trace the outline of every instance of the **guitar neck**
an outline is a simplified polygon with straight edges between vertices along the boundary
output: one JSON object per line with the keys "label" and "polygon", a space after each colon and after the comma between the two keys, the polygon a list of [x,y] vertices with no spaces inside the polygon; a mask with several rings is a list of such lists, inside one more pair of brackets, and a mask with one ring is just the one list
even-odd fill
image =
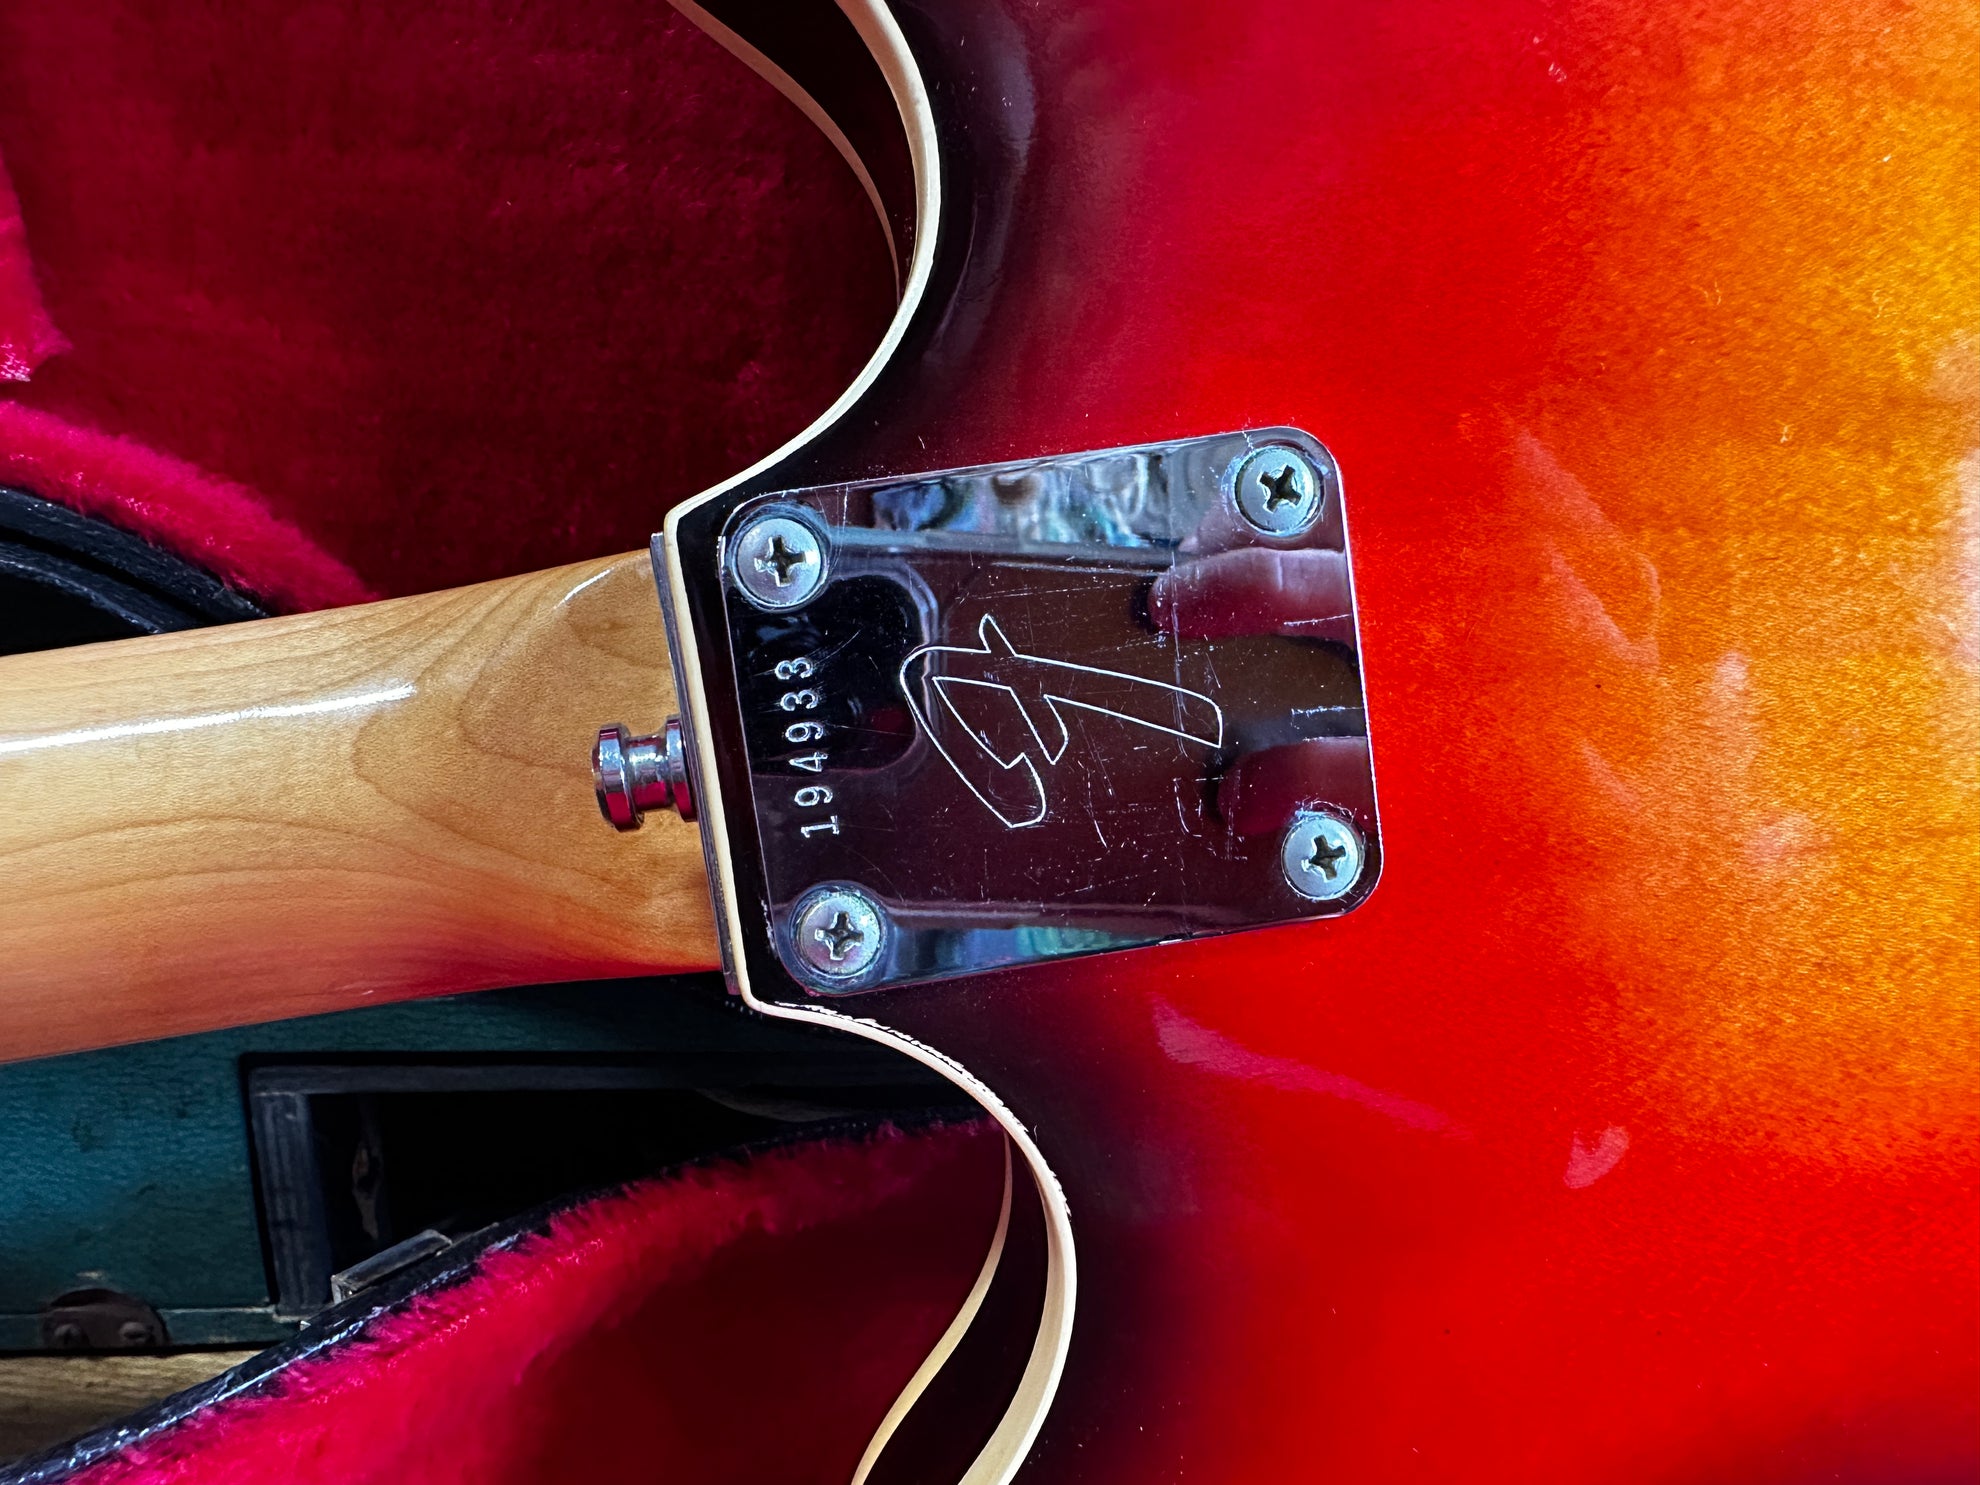
{"label": "guitar neck", "polygon": [[718,962],[700,846],[694,828],[668,816],[622,836],[598,816],[587,757],[597,727],[617,720],[651,731],[675,704],[652,574],[642,553],[375,605],[0,659],[0,1061],[422,996],[514,984],[709,967]]}

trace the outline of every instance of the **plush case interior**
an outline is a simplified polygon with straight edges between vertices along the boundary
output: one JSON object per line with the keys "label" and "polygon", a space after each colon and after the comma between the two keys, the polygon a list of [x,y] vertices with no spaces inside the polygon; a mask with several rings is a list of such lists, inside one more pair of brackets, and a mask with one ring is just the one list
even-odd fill
{"label": "plush case interior", "polygon": [[[822,411],[872,351],[893,308],[894,279],[879,221],[848,167],[791,103],[666,6],[642,0],[568,6],[455,0],[409,8],[315,0],[216,5],[169,0],[17,0],[0,7],[0,482],[107,522],[200,565],[267,609],[290,612],[471,582],[641,546],[670,506],[771,450]],[[42,1461],[40,1473],[110,1479],[530,1480],[613,1478],[845,1481],[886,1408],[955,1313],[981,1264],[1002,1183],[999,1137],[974,1126],[823,1140],[647,1183],[580,1208],[313,1357],[120,1449]]]}

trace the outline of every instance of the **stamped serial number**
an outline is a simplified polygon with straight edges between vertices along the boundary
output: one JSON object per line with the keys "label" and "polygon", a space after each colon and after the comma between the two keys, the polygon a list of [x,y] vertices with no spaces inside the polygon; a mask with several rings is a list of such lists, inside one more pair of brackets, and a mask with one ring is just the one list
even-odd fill
{"label": "stamped serial number", "polygon": [[[780,694],[776,704],[784,713],[801,714],[820,711],[826,698],[818,685],[798,685]],[[791,744],[824,743],[830,739],[827,723],[815,717],[802,717],[785,725],[782,736]],[[816,678],[817,664],[810,657],[795,657],[778,661],[772,671],[778,680],[798,683]],[[791,800],[799,809],[816,810],[832,803],[835,795],[829,785],[818,783],[797,786]],[[785,759],[793,770],[814,775],[822,774],[830,758],[824,746]],[[799,835],[840,834],[839,815],[832,813],[799,825]]]}

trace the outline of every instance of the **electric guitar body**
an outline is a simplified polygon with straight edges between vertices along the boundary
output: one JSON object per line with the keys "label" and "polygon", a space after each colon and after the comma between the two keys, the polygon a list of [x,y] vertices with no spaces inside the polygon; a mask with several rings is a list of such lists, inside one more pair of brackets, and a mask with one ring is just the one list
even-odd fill
{"label": "electric guitar body", "polygon": [[[693,833],[676,820],[620,836],[583,820],[597,863],[504,874],[597,914],[509,935],[432,927],[499,910],[467,887],[433,893],[393,931],[429,946],[356,968],[300,986],[267,967],[262,998],[145,1019],[156,1032],[392,994],[723,961],[751,1007],[903,1046],[973,1090],[1005,1123],[1036,1184],[1016,1213],[1003,1336],[962,1342],[873,1479],[1669,1481],[1955,1480],[1980,1467],[1980,1114],[1973,1097],[1980,909],[1974,467],[1980,197],[1971,9],[1946,0],[1685,7],[1493,0],[1184,6],[904,0],[885,9],[722,5],[688,12],[835,129],[892,229],[903,309],[862,381],[791,449],[672,514],[656,549],[717,916],[710,936]],[[866,563],[845,533],[902,475],[1000,466],[1117,447],[1174,451],[1245,432],[1307,459],[1335,584],[1302,594],[1292,565],[1273,568],[1183,645],[1189,584],[1244,544],[1178,529],[1160,577],[1076,624],[1171,635],[1159,669],[1042,649],[1050,582],[919,575],[943,621],[899,668],[908,706],[886,725],[940,752],[883,806],[908,877],[956,858],[1049,863],[1070,768],[1133,795],[1161,747],[1213,762],[1091,818],[1086,879],[1127,881],[1094,940],[944,930],[961,955],[846,990],[788,974],[778,851],[750,747],[748,633],[783,633],[721,577],[765,497]],[[571,696],[572,753],[614,710],[666,711],[659,595],[625,562],[539,592],[545,614],[610,600],[625,617],[578,623],[610,684]],[[1316,803],[1348,822],[1362,877],[1322,911],[1251,911],[1280,885],[1281,831]],[[1238,747],[1240,680],[1305,657],[1349,723]],[[546,852],[591,804],[544,725],[519,737]],[[390,658],[333,679],[367,719],[401,703]],[[583,667],[510,631],[495,651],[530,655],[530,706]],[[1194,873],[1200,822],[1231,875],[1166,903],[1165,862]],[[454,780],[469,850],[499,850],[487,792]],[[148,736],[190,778],[221,726]],[[9,1049],[53,1050],[117,1036],[76,1024],[39,1041],[16,1012]],[[447,736],[493,736],[472,671]],[[792,787],[868,793],[824,755]],[[169,1002],[175,950],[157,941],[149,1004]],[[447,621],[472,636],[498,617],[460,598]],[[31,659],[78,669],[108,648]]]}
{"label": "electric guitar body", "polygon": [[1956,473],[1972,444],[1973,90],[1939,61],[1976,40],[1960,8],[1419,5],[901,8],[951,170],[927,327],[815,453],[753,479],[763,489],[1287,424],[1311,430],[1338,458],[1353,535],[1363,680],[1380,800],[1381,882],[1359,909],[1329,922],[851,997],[834,1007],[939,1049],[1002,1099],[1064,1191],[1078,1266],[1066,1367],[1025,1478],[1683,1480],[1949,1478],[1972,1466],[1975,1394],[1975,707],[1970,515]]}

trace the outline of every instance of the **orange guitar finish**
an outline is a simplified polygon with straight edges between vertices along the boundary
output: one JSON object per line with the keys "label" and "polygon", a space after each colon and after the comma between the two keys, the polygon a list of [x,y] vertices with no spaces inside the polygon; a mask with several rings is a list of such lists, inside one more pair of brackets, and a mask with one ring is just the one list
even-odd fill
{"label": "orange guitar finish", "polygon": [[1066,1377],[1025,1480],[1706,1482],[1968,1480],[1980,1466],[1980,1257],[1976,798],[1980,213],[1976,12],[1952,1],[1260,3],[1022,6],[970,30],[931,5],[920,26],[1001,38],[1012,137],[1011,234],[969,291],[884,462],[919,469],[1279,423],[1306,427],[1336,451],[1347,489],[1386,863],[1369,905],[1334,922],[865,998],[850,1006],[947,1051],[1009,1100],[1065,1183],[1080,1257],[1080,1301]]}

